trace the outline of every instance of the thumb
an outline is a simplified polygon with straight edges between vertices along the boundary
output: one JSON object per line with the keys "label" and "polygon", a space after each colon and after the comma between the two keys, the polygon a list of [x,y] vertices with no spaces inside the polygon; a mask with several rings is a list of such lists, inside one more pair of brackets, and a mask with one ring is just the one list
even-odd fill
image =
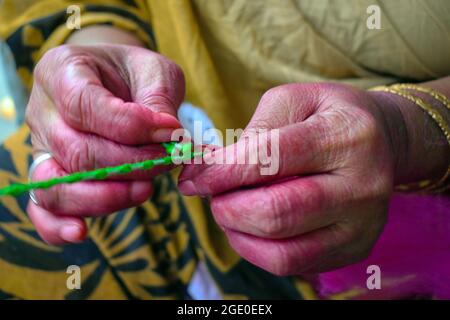
{"label": "thumb", "polygon": [[319,103],[317,95],[313,94],[317,91],[316,84],[287,84],[270,89],[262,96],[255,112],[245,130],[246,131],[254,131],[254,129],[273,129],[280,128],[303,121],[313,114],[317,109]]}
{"label": "thumb", "polygon": [[130,92],[134,103],[140,104],[156,113],[163,113],[172,116],[176,118],[178,109],[184,99],[185,91],[185,82],[184,75],[180,67],[166,58],[156,53],[145,51],[146,56],[144,60],[139,62],[142,65],[135,65],[141,59],[134,59],[133,72],[130,72]]}
{"label": "thumb", "polygon": [[323,138],[323,132],[330,132],[329,123],[318,117],[312,116],[317,108],[316,98],[307,95],[306,85],[293,84],[280,87],[270,90],[263,96],[252,119],[237,143],[207,154],[203,158],[206,164],[186,166],[179,179],[179,188],[186,195],[213,195],[245,186],[254,186],[300,174],[306,174],[320,172],[327,168],[326,156],[328,152],[327,140]]}

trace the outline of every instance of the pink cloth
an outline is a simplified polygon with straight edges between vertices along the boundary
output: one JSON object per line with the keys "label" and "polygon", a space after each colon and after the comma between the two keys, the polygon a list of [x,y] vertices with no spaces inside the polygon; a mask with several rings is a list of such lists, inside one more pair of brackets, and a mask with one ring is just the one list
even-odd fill
{"label": "pink cloth", "polygon": [[[388,221],[382,234],[367,259],[359,263],[319,275],[318,286],[320,293],[325,298],[337,294],[347,292],[340,297],[358,299],[385,299],[406,298],[415,296],[430,297],[438,299],[450,299],[450,196],[430,196],[399,194],[395,194],[390,204]],[[366,271],[369,265],[379,265],[381,272],[381,290],[368,290],[366,284],[367,279],[370,275]]]}

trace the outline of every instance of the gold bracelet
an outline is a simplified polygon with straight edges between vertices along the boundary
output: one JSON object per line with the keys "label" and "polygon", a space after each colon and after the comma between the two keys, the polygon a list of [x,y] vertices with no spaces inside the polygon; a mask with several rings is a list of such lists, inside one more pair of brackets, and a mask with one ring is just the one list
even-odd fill
{"label": "gold bracelet", "polygon": [[431,96],[438,101],[443,104],[446,108],[450,110],[450,99],[448,98],[444,95],[437,91],[427,87],[424,87],[413,84],[396,84],[391,86],[392,89],[398,90],[407,89],[422,92],[427,94]]}
{"label": "gold bracelet", "polygon": [[449,190],[450,190],[450,183],[445,186],[441,187],[439,189],[435,189],[434,188],[433,193],[443,193]]}
{"label": "gold bracelet", "polygon": [[[429,95],[442,104],[448,109],[450,110],[450,100],[448,97],[437,91],[428,87],[425,87],[414,84],[396,84],[391,86],[391,88],[400,90],[403,89],[421,92]],[[449,184],[445,186],[438,189],[434,189],[433,191],[437,193],[442,193],[450,189],[450,182]],[[450,176],[450,166],[446,174],[443,179],[445,180],[446,178]]]}
{"label": "gold bracelet", "polygon": [[[425,111],[437,124],[441,130],[444,134],[450,147],[450,129],[445,120],[439,112],[435,110],[432,106],[421,99],[417,97],[407,93],[399,89],[401,85],[397,85],[397,90],[394,86],[392,87],[381,86],[370,89],[372,91],[381,91],[390,93],[398,95],[406,99],[411,101],[417,105]],[[431,191],[441,187],[446,181],[450,176],[450,164],[447,170],[443,177],[435,183],[431,185],[431,181],[428,180],[408,185],[407,186],[403,185],[397,187],[397,190],[403,191],[406,190],[411,190],[411,186],[417,187],[421,190],[426,191]],[[407,85],[403,86],[406,88]]]}

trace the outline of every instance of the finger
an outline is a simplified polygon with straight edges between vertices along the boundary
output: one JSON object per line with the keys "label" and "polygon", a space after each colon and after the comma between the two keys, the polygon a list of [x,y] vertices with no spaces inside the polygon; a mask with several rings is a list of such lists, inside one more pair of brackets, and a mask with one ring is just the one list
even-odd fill
{"label": "finger", "polygon": [[[108,181],[102,182],[96,181],[94,182],[82,182],[74,184],[65,184],[56,186],[47,190],[38,190],[35,192],[39,205],[44,209],[58,215],[83,216],[100,216],[112,213],[117,211],[136,206],[148,200],[151,194],[152,190],[150,182],[141,181],[135,182],[124,182]],[[44,162],[37,167],[32,177],[33,181],[41,181],[65,175],[68,173],[53,159]]]}
{"label": "finger", "polygon": [[234,191],[216,196],[211,200],[211,208],[216,222],[224,228],[265,238],[278,239],[292,237],[319,229],[335,223],[340,219],[344,218],[346,214],[341,214],[345,209],[339,207],[338,203],[346,203],[351,197],[344,179],[330,174],[301,177],[282,181],[252,189]]}
{"label": "finger", "polygon": [[[140,58],[146,63],[141,63],[136,71],[130,73],[130,93],[133,101],[145,106],[153,111],[157,113],[165,113],[177,117],[177,111],[184,99],[185,93],[185,82],[184,75],[180,67],[160,54],[146,50],[139,50]],[[137,60],[135,56],[127,55],[130,60],[129,64],[134,66]]]}
{"label": "finger", "polygon": [[327,84],[303,83],[292,83],[275,87],[267,91],[261,98],[256,110],[251,119],[246,129],[256,129],[260,128],[271,129],[279,128],[287,125],[303,121],[315,113],[320,107],[322,99],[320,95],[317,95],[317,92],[324,92],[324,87]]}
{"label": "finger", "polygon": [[[173,129],[180,127],[180,123],[173,114],[161,112],[161,105],[168,104],[167,99],[158,98],[156,92],[154,97],[149,93],[148,101],[153,102],[157,101],[159,106],[155,111],[143,104],[125,100],[114,95],[111,91],[104,87],[104,82],[109,81],[105,79],[112,71],[100,75],[96,69],[81,59],[73,59],[68,61],[64,68],[58,68],[57,74],[52,75],[52,79],[59,79],[59,81],[47,81],[50,93],[63,119],[71,126],[77,130],[94,133],[120,143],[127,144],[142,144],[169,141]],[[110,85],[114,91],[125,91],[126,83],[113,80]],[[173,108],[172,104],[167,109]]]}
{"label": "finger", "polygon": [[[119,98],[115,97],[105,89],[97,85],[87,85],[82,89],[84,93],[78,93],[74,88],[73,95],[80,94],[82,97],[74,97],[69,101],[63,101],[58,104],[60,112],[66,122],[74,128],[81,131],[94,133],[119,143],[135,145],[164,142],[170,141],[171,135],[175,128],[180,128],[181,126],[177,119],[173,116],[166,113],[157,113],[140,104],[132,102],[125,102]],[[106,108],[105,112],[99,113],[101,107]]]}
{"label": "finger", "polygon": [[[74,172],[85,171],[114,166],[121,165],[125,163],[134,163],[146,160],[159,158],[167,156],[167,153],[161,145],[155,144],[138,147],[123,145],[114,142],[100,137],[96,135],[83,133],[75,130],[71,128],[58,117],[53,122],[49,129],[49,133],[46,135],[47,139],[45,148],[52,153],[59,164],[68,172]],[[147,180],[150,178],[163,173],[173,168],[173,166],[157,166],[149,170],[141,171],[116,177],[121,180],[128,179]]]}
{"label": "finger", "polygon": [[338,137],[333,137],[334,130],[328,127],[328,121],[321,121],[320,116],[312,116],[303,122],[272,130],[254,135],[247,135],[240,139],[237,143],[207,154],[203,157],[205,164],[199,165],[187,165],[180,177],[179,189],[186,195],[213,195],[244,186],[250,186],[276,180],[298,174],[310,174],[330,171],[340,165],[334,150],[335,141],[340,141]]}
{"label": "finger", "polygon": [[[306,234],[291,238],[281,239],[266,239],[226,229],[225,232],[228,238],[230,245],[245,259],[259,267],[278,276],[298,275],[304,273],[309,273],[319,271],[315,269],[317,265],[327,266],[324,269],[329,269],[341,266],[342,265],[334,265],[334,261],[328,259],[335,256],[335,252],[342,250],[341,255],[347,255],[346,250],[347,245],[353,240],[353,235],[343,226],[335,224]],[[327,264],[323,263],[327,260]]]}
{"label": "finger", "polygon": [[41,238],[48,243],[54,245],[60,245],[70,243],[77,243],[81,242],[85,239],[87,232],[87,227],[85,222],[82,218],[76,217],[69,217],[57,216],[46,210],[33,204],[31,201],[28,205],[27,210],[29,216]]}

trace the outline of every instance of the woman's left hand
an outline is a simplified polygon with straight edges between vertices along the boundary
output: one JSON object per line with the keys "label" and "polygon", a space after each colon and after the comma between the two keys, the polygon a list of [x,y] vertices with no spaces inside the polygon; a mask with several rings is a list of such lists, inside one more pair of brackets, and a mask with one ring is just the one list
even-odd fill
{"label": "woman's left hand", "polygon": [[[186,166],[180,178],[180,190],[186,195],[211,196],[211,206],[215,219],[226,234],[232,247],[244,258],[258,266],[277,275],[294,275],[304,273],[321,272],[359,261],[368,256],[386,221],[388,204],[393,188],[398,155],[403,144],[392,132],[405,124],[399,122],[392,123],[402,118],[389,112],[396,112],[394,107],[386,105],[376,93],[336,84],[290,84],[271,89],[262,98],[256,111],[242,137],[249,136],[258,129],[279,130],[279,171],[273,175],[261,175],[261,164],[208,164]],[[243,151],[247,157],[251,148],[240,146],[249,140],[241,138],[236,144],[217,150],[205,157],[217,159],[226,153],[229,159],[238,159]],[[258,148],[268,148],[259,144]]]}

